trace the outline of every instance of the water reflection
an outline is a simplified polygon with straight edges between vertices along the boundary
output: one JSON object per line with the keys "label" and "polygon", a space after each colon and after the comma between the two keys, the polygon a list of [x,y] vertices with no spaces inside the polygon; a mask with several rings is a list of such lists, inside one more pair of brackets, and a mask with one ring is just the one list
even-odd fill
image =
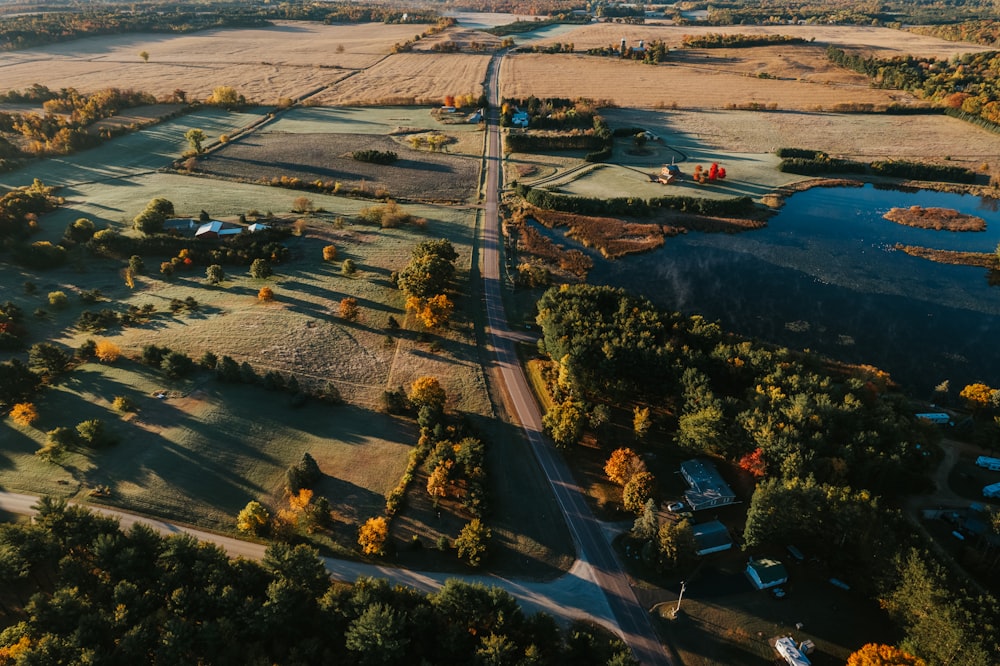
{"label": "water reflection", "polygon": [[[928,394],[939,381],[950,379],[953,387],[977,380],[1000,386],[1000,355],[992,342],[1000,326],[1000,288],[989,285],[998,278],[982,268],[938,264],[893,250],[896,243],[950,250],[994,252],[1000,239],[1000,217],[993,202],[965,195],[927,191],[905,192],[867,187],[861,188],[818,188],[792,196],[766,229],[735,235],[693,233],[669,240],[659,251],[614,262],[596,260],[590,281],[618,285],[640,291],[662,306],[717,319],[730,329],[796,348],[810,348],[842,360],[877,365],[920,395]],[[905,227],[881,218],[890,208],[914,206],[952,208],[987,219],[987,231],[958,233]]]}

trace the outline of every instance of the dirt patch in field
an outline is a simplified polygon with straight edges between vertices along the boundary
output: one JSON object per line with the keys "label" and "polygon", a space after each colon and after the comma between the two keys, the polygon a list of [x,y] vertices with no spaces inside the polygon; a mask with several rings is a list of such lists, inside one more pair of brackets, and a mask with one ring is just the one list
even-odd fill
{"label": "dirt patch in field", "polygon": [[966,231],[985,231],[987,222],[982,218],[975,216],[961,213],[953,209],[939,208],[925,208],[918,206],[912,206],[908,208],[892,208],[882,216],[886,219],[902,225],[925,229],[944,230],[957,232]]}
{"label": "dirt patch in field", "polygon": [[[475,193],[478,180],[479,161],[466,157],[412,150],[404,144],[389,137],[361,134],[262,133],[232,142],[221,149],[199,160],[195,171],[215,176],[252,182],[285,176],[298,178],[306,182],[323,181],[339,182],[343,191],[364,187],[370,192],[383,190],[395,198],[420,201],[453,202],[465,201]],[[351,153],[358,150],[396,151],[400,158],[391,165],[380,165],[353,160]]]}
{"label": "dirt patch in field", "polygon": [[460,26],[455,26],[437,34],[426,37],[415,43],[414,52],[432,52],[437,45],[453,43],[463,50],[468,51],[492,51],[499,47],[501,42],[500,38],[489,33],[474,29]]}
{"label": "dirt patch in field", "polygon": [[490,55],[417,53],[403,53],[391,56],[360,73],[347,79],[316,96],[314,100],[317,104],[334,105],[441,104],[445,95],[459,95],[472,94],[477,98],[483,91],[483,85]]}

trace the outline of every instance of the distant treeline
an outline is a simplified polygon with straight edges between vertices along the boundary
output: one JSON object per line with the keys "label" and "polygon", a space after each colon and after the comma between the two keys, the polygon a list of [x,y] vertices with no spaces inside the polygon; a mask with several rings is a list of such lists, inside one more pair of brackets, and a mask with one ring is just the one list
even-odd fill
{"label": "distant treeline", "polygon": [[223,11],[213,12],[199,11],[177,12],[164,12],[149,10],[140,10],[133,13],[121,13],[115,10],[98,9],[75,12],[62,11],[38,14],[17,15],[0,18],[0,51],[20,49],[51,43],[69,41],[83,37],[138,32],[167,33],[184,33],[213,28],[236,27],[255,27],[269,25],[268,20],[259,9],[232,6]]}
{"label": "distant treeline", "polygon": [[835,173],[868,174],[898,178],[967,184],[975,183],[977,173],[961,166],[927,164],[900,160],[875,161],[870,163],[831,157],[822,151],[793,148],[781,148],[776,151],[776,156],[783,158],[778,169],[783,172],[810,175]]}
{"label": "distant treeline", "polygon": [[530,20],[520,20],[507,24],[487,29],[485,32],[501,37],[529,32],[553,25],[560,24],[588,24],[592,18],[586,14],[560,13],[550,18]]}
{"label": "distant treeline", "polygon": [[605,199],[562,195],[520,184],[516,188],[516,192],[529,203],[540,208],[587,215],[596,215],[645,217],[653,215],[656,211],[666,209],[700,215],[722,217],[735,217],[748,216],[757,210],[753,200],[747,196],[728,199],[712,199],[682,196],[668,196],[645,199],[634,197],[624,197]]}
{"label": "distant treeline", "polygon": [[702,35],[682,35],[682,46],[689,48],[731,48],[750,47],[783,44],[797,44],[806,43],[805,39],[788,35],[766,34],[757,35],[753,34],[740,34],[709,33]]}

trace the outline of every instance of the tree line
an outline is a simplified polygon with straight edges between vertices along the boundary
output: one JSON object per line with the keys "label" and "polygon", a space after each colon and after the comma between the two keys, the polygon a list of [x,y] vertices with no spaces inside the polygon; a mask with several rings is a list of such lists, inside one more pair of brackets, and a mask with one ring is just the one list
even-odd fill
{"label": "tree line", "polygon": [[920,163],[904,160],[877,160],[869,163],[841,158],[834,158],[822,151],[793,148],[779,148],[775,154],[783,159],[778,166],[779,171],[808,175],[823,173],[848,173],[864,175],[869,174],[886,177],[969,184],[976,183],[977,172],[961,166]]}
{"label": "tree line", "polygon": [[183,534],[163,537],[141,523],[122,531],[117,521],[50,498],[41,498],[35,521],[0,525],[0,610],[5,628],[0,634],[0,663],[211,664],[319,664],[489,663],[619,665],[634,664],[621,640],[579,624],[563,632],[547,614],[526,615],[511,595],[497,588],[451,580],[430,595],[367,577],[350,584],[332,583],[314,549],[280,543],[270,546],[261,562],[230,558],[218,547]]}

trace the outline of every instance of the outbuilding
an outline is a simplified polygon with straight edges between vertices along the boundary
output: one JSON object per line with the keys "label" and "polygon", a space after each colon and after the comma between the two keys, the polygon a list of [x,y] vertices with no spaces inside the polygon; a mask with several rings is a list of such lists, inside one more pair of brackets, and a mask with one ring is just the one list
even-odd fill
{"label": "outbuilding", "polygon": [[785,583],[788,579],[788,575],[787,570],[781,562],[773,559],[765,558],[757,560],[752,559],[748,562],[747,567],[745,572],[749,579],[756,589],[761,590],[777,586]]}
{"label": "outbuilding", "polygon": [[710,521],[710,522],[693,525],[692,529],[696,545],[696,554],[700,556],[722,551],[730,549],[733,544],[731,537],[725,525],[719,521]]}

